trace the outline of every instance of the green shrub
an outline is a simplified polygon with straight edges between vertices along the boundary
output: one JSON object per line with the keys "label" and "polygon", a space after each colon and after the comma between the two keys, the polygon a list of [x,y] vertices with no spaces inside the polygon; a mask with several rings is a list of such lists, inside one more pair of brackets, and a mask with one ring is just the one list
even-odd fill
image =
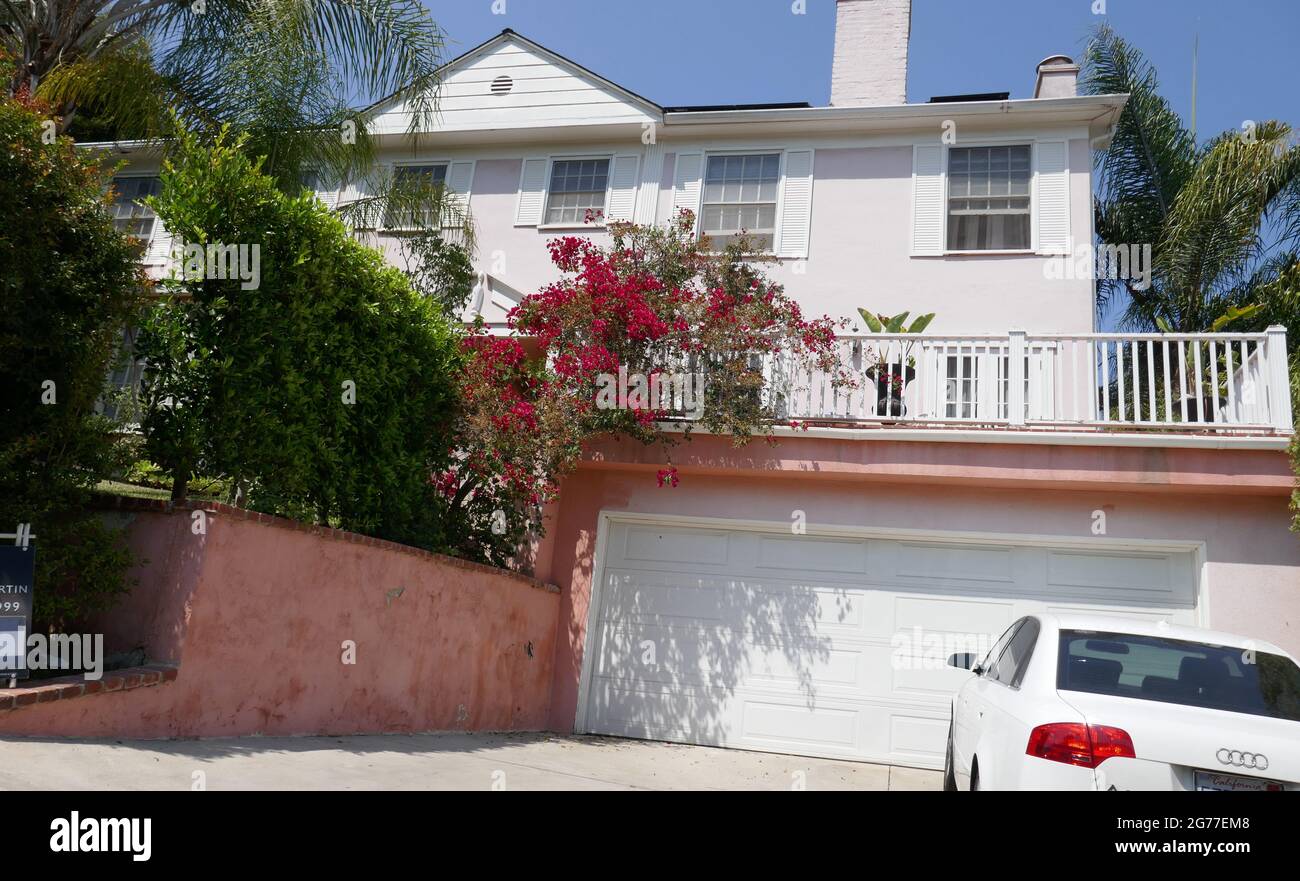
{"label": "green shrub", "polygon": [[78,156],[67,138],[44,142],[46,113],[13,100],[0,101],[0,289],[0,508],[0,531],[11,532],[18,522],[29,522],[37,539],[37,582],[34,615],[37,629],[61,629],[81,623],[87,614],[106,607],[129,587],[127,574],[131,561],[118,531],[105,526],[87,507],[93,487],[117,467],[111,423],[94,412],[123,330],[137,309],[141,287],[132,244],[115,230],[103,203],[107,179],[100,168]]}
{"label": "green shrub", "polygon": [[208,147],[183,134],[163,168],[161,192],[153,206],[177,238],[190,245],[240,245],[259,249],[258,285],[233,279],[181,277],[164,285],[173,296],[163,298],[146,319],[137,349],[146,360],[143,425],[148,457],[181,479],[174,495],[182,495],[187,477],[198,473],[229,479],[231,501],[265,512],[325,523],[425,547],[440,547],[439,525],[433,512],[429,474],[446,464],[456,408],[454,380],[460,360],[458,337],[433,302],[415,293],[400,271],[385,264],[379,253],[353,240],[341,222],[310,194],[287,197],[243,150],[243,142],[222,137]]}

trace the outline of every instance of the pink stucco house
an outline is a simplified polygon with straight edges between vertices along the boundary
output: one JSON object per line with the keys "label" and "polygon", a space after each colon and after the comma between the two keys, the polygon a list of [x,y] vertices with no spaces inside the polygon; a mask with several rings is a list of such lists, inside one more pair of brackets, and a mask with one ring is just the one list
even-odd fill
{"label": "pink stucco house", "polygon": [[[1067,267],[1092,239],[1092,149],[1106,142],[1126,97],[1076,95],[1077,66],[1052,55],[1035,70],[1032,97],[956,96],[927,101],[905,95],[911,0],[839,0],[831,105],[662,107],[509,30],[446,65],[438,125],[412,156],[403,101],[394,99],[377,118],[385,165],[433,174],[467,202],[479,230],[479,283],[469,310],[501,333],[514,302],[554,277],[544,242],[565,231],[604,235],[580,221],[588,207],[615,218],[660,223],[682,207],[696,212],[702,232],[722,237],[743,227],[764,237],[779,260],[771,272],[809,313],[858,318],[856,311],[938,313],[925,335],[909,342],[914,374],[899,409],[868,391],[836,395],[824,377],[773,371],[770,390],[786,415],[813,423],[772,447],[698,435],[674,453],[682,485],[657,487],[658,452],[616,441],[593,448],[548,515],[549,531],[534,553],[535,574],[563,590],[549,721],[551,728],[940,767],[948,730],[948,698],[965,674],[942,664],[966,640],[988,640],[1027,612],[1081,607],[1231,630],[1300,652],[1300,540],[1288,531],[1292,476],[1285,453],[1293,424],[1284,360],[1286,332],[1173,336],[1097,333],[1091,278]],[[859,330],[842,341],[844,358],[860,368],[865,350],[899,363],[907,341]],[[167,233],[141,209],[124,208],[154,241],[148,259],[162,268],[168,251]],[[365,192],[365,180],[319,187],[327,202],[347,201]],[[139,153],[126,174],[145,192],[155,168]]]}

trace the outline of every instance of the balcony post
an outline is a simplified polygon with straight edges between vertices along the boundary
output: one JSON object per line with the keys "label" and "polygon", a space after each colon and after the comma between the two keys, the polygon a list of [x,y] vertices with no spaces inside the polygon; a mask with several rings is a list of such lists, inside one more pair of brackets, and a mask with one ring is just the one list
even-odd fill
{"label": "balcony post", "polygon": [[1010,330],[1009,335],[1008,378],[1008,412],[1010,426],[1025,426],[1025,382],[1026,330]]}
{"label": "balcony post", "polygon": [[1294,430],[1290,391],[1286,341],[1286,328],[1279,325],[1272,325],[1266,329],[1267,341],[1269,403],[1273,426],[1279,432],[1290,433]]}

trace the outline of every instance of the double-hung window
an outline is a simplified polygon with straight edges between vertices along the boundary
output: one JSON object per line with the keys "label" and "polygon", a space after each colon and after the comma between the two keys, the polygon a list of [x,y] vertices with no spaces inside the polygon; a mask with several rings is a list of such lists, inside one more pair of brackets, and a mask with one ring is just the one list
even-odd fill
{"label": "double-hung window", "polygon": [[112,184],[114,195],[111,211],[115,228],[125,234],[147,243],[152,237],[156,220],[153,210],[142,202],[145,197],[158,194],[160,190],[160,181],[158,177],[146,176],[120,176],[113,178]]}
{"label": "double-hung window", "polygon": [[447,163],[399,165],[393,171],[393,200],[385,214],[384,227],[388,229],[414,229],[433,226],[433,218],[428,215],[428,209],[418,208],[431,194],[435,188],[445,188],[448,170]]}
{"label": "double-hung window", "polygon": [[567,159],[557,160],[552,164],[545,216],[545,225],[580,225],[585,222],[588,213],[604,215],[606,208],[609,180],[610,162],[608,158],[590,159]]}
{"label": "double-hung window", "polygon": [[1031,156],[1029,145],[950,148],[948,155],[948,222],[947,251],[1006,251],[1027,250],[1031,248],[1030,192]]}
{"label": "double-hung window", "polygon": [[760,250],[771,251],[775,241],[778,189],[780,178],[780,153],[764,154],[714,155],[708,156],[704,184],[701,231],[710,238],[715,249],[722,250],[729,243],[742,235],[747,235]]}

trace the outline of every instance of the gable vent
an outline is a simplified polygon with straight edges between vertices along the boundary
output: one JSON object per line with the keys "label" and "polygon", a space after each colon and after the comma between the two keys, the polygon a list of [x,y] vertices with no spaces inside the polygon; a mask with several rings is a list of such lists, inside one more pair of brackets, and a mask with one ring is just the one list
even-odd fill
{"label": "gable vent", "polygon": [[513,81],[511,77],[507,75],[502,75],[495,78],[491,84],[491,92],[495,95],[504,95],[510,92],[513,87]]}

